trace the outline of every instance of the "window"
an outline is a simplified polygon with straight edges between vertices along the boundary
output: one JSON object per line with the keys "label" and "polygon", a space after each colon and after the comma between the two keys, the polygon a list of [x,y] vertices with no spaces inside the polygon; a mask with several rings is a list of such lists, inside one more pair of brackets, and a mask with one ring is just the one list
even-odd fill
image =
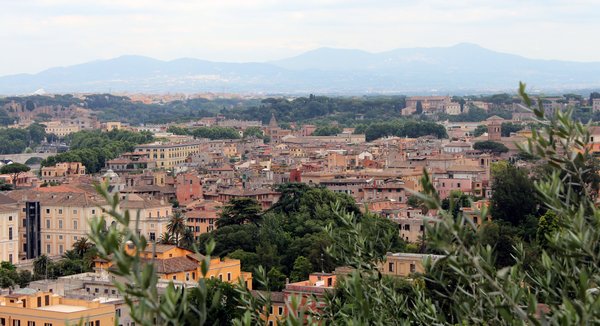
{"label": "window", "polygon": [[227,281],[231,281],[231,273],[228,272],[227,275]]}
{"label": "window", "polygon": [[192,272],[192,280],[195,280],[195,272]]}
{"label": "window", "polygon": [[42,297],[40,296],[41,297],[37,297],[37,307],[41,307],[42,305]]}
{"label": "window", "polygon": [[11,254],[9,254],[9,262],[12,263],[13,263],[13,255]]}
{"label": "window", "polygon": [[93,216],[95,213],[95,209],[91,209],[93,210],[91,212]]}
{"label": "window", "polygon": [[50,223],[50,219],[47,219],[46,222],[46,228],[49,229],[51,228]]}
{"label": "window", "polygon": [[13,240],[13,228],[11,227],[9,227],[9,231],[8,234],[9,240]]}
{"label": "window", "polygon": [[45,295],[45,304],[46,306],[50,304],[50,297],[49,295]]}
{"label": "window", "polygon": [[77,215],[77,211],[75,208],[73,211],[73,215]]}
{"label": "window", "polygon": [[52,323],[44,323],[44,326],[52,326]]}
{"label": "window", "polygon": [[155,233],[154,232],[150,232],[149,235],[150,241],[155,241],[156,239]]}
{"label": "window", "polygon": [[46,209],[46,214],[50,214],[50,209]]}
{"label": "window", "polygon": [[416,271],[416,265],[413,263],[411,263],[410,266],[410,273],[415,273]]}
{"label": "window", "polygon": [[121,315],[121,310],[120,309],[116,309],[116,316],[120,317]]}
{"label": "window", "polygon": [[9,221],[12,221],[13,218],[12,215],[9,215]]}
{"label": "window", "polygon": [[13,326],[20,326],[20,320],[13,320]]}
{"label": "window", "polygon": [[73,229],[76,230],[78,229],[78,222],[77,220],[73,220]]}
{"label": "window", "polygon": [[62,220],[58,220],[59,224],[58,222],[59,226],[59,229],[62,229],[63,227],[63,221]]}
{"label": "window", "polygon": [[280,306],[278,308],[278,315],[281,316],[283,315],[283,308],[284,307]]}
{"label": "window", "polygon": [[173,275],[172,279],[175,280],[177,279],[176,275]]}
{"label": "window", "polygon": [[63,213],[62,209],[58,209],[58,214],[63,214]]}
{"label": "window", "polygon": [[73,239],[74,237],[74,241],[78,241],[78,236],[74,236]]}
{"label": "window", "polygon": [[271,319],[268,324],[270,326],[274,326],[274,323]]}
{"label": "window", "polygon": [[219,274],[218,277],[221,282],[223,279],[222,274]]}
{"label": "window", "polygon": [[389,271],[390,272],[394,272],[394,263],[392,262],[390,262],[388,267]]}
{"label": "window", "polygon": [[59,240],[63,240],[63,235],[59,235]]}

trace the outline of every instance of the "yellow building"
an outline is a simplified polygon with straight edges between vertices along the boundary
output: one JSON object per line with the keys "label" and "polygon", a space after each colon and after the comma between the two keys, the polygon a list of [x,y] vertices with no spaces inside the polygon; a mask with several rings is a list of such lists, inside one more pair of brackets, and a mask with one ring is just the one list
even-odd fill
{"label": "yellow building", "polygon": [[73,176],[73,177],[85,175],[86,170],[84,165],[79,162],[62,162],[52,166],[42,167],[41,172],[42,180],[47,181],[53,181],[58,182],[63,181],[66,177]]}
{"label": "yellow building", "polygon": [[0,325],[23,326],[37,326],[78,325],[80,321],[84,321],[84,325],[103,326],[111,326],[115,324],[115,305],[103,304],[94,301],[90,301],[64,298],[49,292],[40,292],[36,290],[26,288],[18,290],[11,294],[0,296]]}
{"label": "yellow building", "polygon": [[[193,282],[197,282],[202,276],[200,265],[204,257],[191,251],[171,245],[156,244],[156,246],[150,245],[140,254],[144,262],[154,262],[156,272],[161,279],[177,281]],[[223,260],[217,257],[211,259],[206,278],[217,278],[222,281],[234,284],[237,284],[240,278],[243,280],[248,288],[252,290],[252,273],[241,271],[241,260],[224,258]],[[99,258],[95,260],[95,266],[96,270],[105,270],[111,268],[113,263]]]}
{"label": "yellow building", "polygon": [[45,132],[49,134],[54,134],[60,137],[64,137],[72,133],[77,132],[81,130],[80,126],[76,124],[71,124],[60,121],[51,121],[43,123],[46,127]]}
{"label": "yellow building", "polygon": [[118,130],[124,129],[121,122],[116,122],[112,121],[114,122],[106,122],[105,125],[105,131]]}
{"label": "yellow building", "polygon": [[0,261],[7,261],[12,263],[16,263],[19,248],[18,233],[19,212],[17,202],[6,196],[0,194]]}
{"label": "yellow building", "polygon": [[380,263],[378,267],[382,274],[387,275],[403,277],[407,277],[414,273],[424,273],[423,261],[426,257],[430,257],[433,261],[441,258],[444,256],[436,255],[431,255],[411,253],[388,253],[384,262]]}
{"label": "yellow building", "polygon": [[187,142],[185,143],[158,143],[139,145],[135,148],[134,152],[143,152],[149,154],[149,159],[155,161],[157,168],[164,169],[171,169],[180,164],[185,162],[190,155],[200,153],[200,142]]}

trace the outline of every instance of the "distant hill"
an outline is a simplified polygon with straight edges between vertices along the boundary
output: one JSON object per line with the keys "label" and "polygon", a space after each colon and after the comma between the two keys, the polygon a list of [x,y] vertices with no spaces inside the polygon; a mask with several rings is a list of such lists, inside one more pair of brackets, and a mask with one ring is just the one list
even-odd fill
{"label": "distant hill", "polygon": [[256,93],[323,93],[356,94],[379,93],[475,93],[514,90],[521,79],[537,89],[553,91],[600,88],[600,62],[587,63],[530,59],[515,55],[495,52],[476,45],[464,43],[449,47],[423,48],[407,48],[377,53],[348,49],[319,48],[291,58],[261,63],[228,63],[186,58],[169,61],[163,61],[141,56],[124,56],[112,59],[95,61],[67,67],[52,68],[36,74],[23,74],[0,77],[0,94],[29,94],[43,88],[47,93],[124,91],[133,92],[227,92]]}

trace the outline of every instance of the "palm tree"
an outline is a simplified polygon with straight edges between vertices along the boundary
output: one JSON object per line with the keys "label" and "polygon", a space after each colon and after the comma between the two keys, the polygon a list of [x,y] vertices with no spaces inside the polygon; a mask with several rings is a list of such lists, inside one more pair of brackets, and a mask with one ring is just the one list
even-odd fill
{"label": "palm tree", "polygon": [[187,223],[186,218],[180,211],[176,211],[171,218],[167,225],[167,229],[171,236],[175,241],[176,245],[179,246],[180,235],[184,233],[186,229],[186,225]]}
{"label": "palm tree", "polygon": [[187,226],[181,237],[181,239],[180,243],[181,247],[186,249],[191,250],[194,244],[195,239],[194,234],[190,228],[188,227]]}
{"label": "palm tree", "polygon": [[83,237],[76,241],[73,245],[73,250],[77,253],[78,257],[83,259],[84,255],[95,245],[88,241],[87,237]]}
{"label": "palm tree", "polygon": [[51,262],[48,256],[44,254],[42,254],[42,255],[36,258],[33,263],[33,267],[34,275],[36,279],[45,279],[47,275],[47,273],[48,265],[52,263]]}
{"label": "palm tree", "polygon": [[169,232],[165,232],[160,236],[159,241],[160,244],[166,244],[168,245],[173,244],[173,240],[170,233]]}

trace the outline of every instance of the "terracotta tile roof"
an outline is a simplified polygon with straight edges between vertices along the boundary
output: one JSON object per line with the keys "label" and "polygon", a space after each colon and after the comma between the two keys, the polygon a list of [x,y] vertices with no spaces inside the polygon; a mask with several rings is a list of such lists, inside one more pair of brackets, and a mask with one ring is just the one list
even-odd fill
{"label": "terracotta tile roof", "polygon": [[[186,271],[195,271],[199,266],[197,261],[193,260],[188,257],[173,257],[175,258],[162,259],[158,259],[154,261],[154,265],[155,269],[158,274],[169,274],[181,272]],[[142,259],[142,263],[150,262],[153,259]]]}

